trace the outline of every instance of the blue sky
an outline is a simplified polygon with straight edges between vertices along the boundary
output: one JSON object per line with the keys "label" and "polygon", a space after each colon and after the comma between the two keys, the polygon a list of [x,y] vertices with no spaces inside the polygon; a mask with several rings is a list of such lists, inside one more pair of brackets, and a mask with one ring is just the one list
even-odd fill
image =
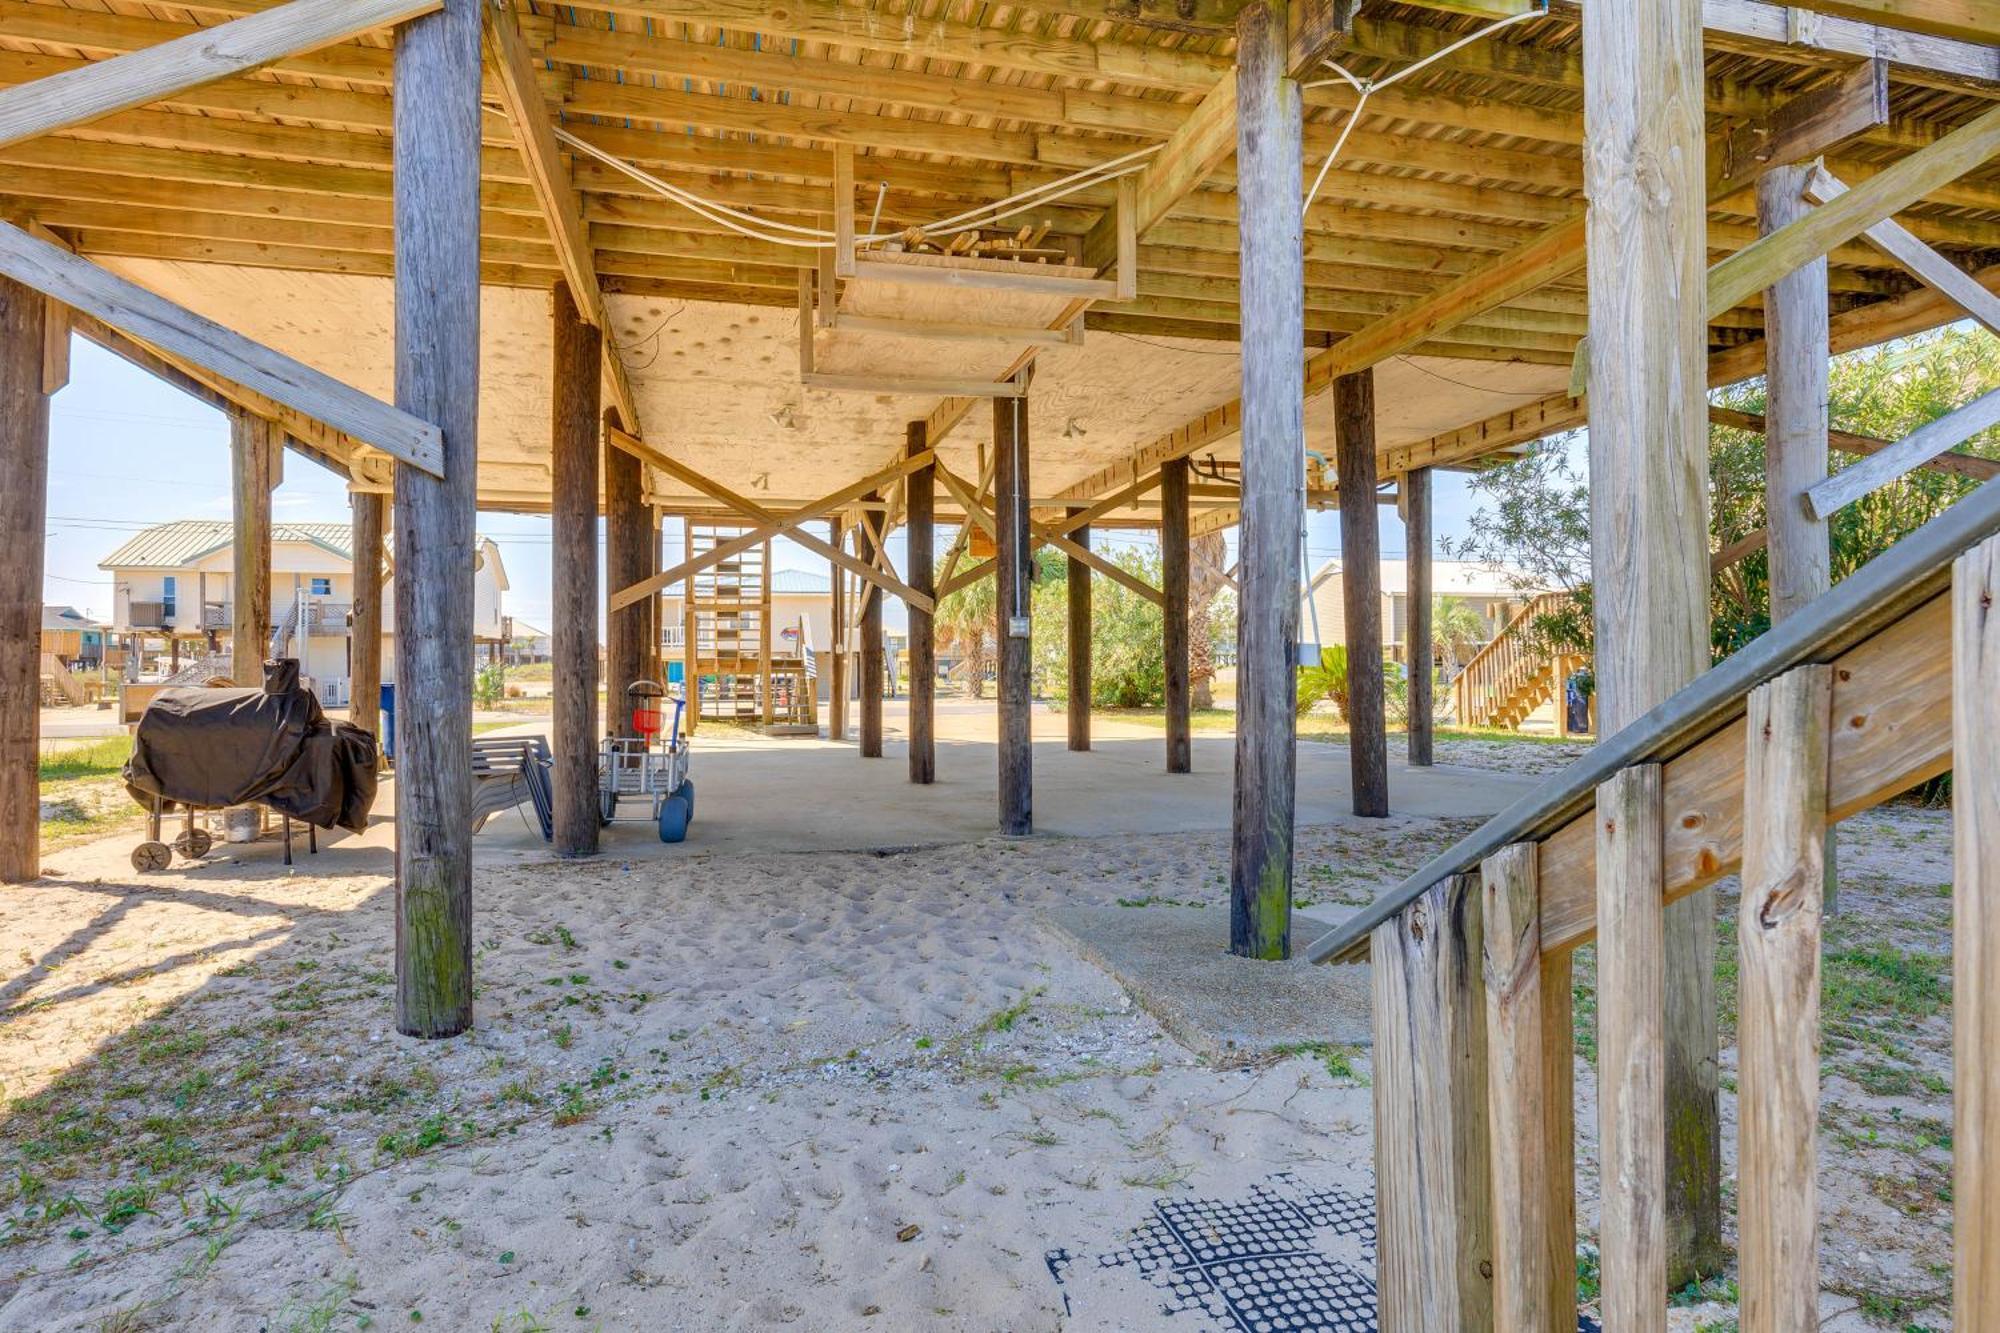
{"label": "blue sky", "polygon": [[[142,527],[175,518],[229,518],[229,431],[225,416],[80,338],[73,341],[71,382],[52,401],[45,600],[106,618],[111,608],[111,583],[96,563]],[[478,528],[499,543],[512,587],[506,602],[507,613],[547,629],[550,606],[550,528],[545,517],[481,513]],[[280,521],[347,521],[349,514],[344,479],[288,451],[283,483],[274,495],[274,518]],[[1436,484],[1436,529],[1444,538],[1461,535],[1474,504],[1462,476],[1442,473]],[[1338,553],[1339,522],[1333,513],[1314,513],[1309,519],[1308,548],[1314,566]],[[782,539],[773,555],[776,567],[826,572],[823,560]],[[1401,556],[1405,537],[1392,508],[1381,508],[1383,550]],[[1102,533],[1098,544],[1151,545],[1151,539],[1139,533]],[[901,621],[901,604],[891,598],[884,610],[892,624]],[[901,533],[891,538],[891,557],[902,567]],[[670,524],[667,549],[676,550],[679,532]]]}

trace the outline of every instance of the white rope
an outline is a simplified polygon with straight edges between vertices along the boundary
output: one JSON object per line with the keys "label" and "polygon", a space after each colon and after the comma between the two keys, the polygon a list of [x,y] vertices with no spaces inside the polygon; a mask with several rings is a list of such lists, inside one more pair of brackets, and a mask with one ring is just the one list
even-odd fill
{"label": "white rope", "polygon": [[[1466,36],[1381,79],[1361,79],[1330,58],[1322,62],[1357,92],[1357,100],[1347,117],[1333,147],[1321,164],[1305,199],[1305,207],[1310,207],[1358,121],[1371,95],[1404,79],[1472,44],[1490,37],[1513,24],[1544,16],[1545,10],[1536,9],[1510,15]],[[1328,79],[1305,85],[1309,89],[1334,85],[1336,80]]]}
{"label": "white rope", "polygon": [[[721,204],[660,178],[558,126],[551,127],[556,138],[723,228],[752,239],[798,248],[827,249],[835,244],[832,231],[783,222]],[[921,237],[946,236],[986,226],[1142,169],[1146,158],[1160,151],[1164,145],[1155,144],[918,228]],[[904,234],[900,231],[874,232],[854,238],[857,245],[884,243]],[[872,226],[877,225],[887,184],[883,181]]]}

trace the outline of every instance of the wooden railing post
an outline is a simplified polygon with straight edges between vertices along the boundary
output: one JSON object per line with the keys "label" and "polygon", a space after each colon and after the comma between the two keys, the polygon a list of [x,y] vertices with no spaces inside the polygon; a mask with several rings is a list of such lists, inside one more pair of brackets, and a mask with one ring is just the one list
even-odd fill
{"label": "wooden railing post", "polygon": [[1488,1069],[1493,1255],[1493,1327],[1496,1333],[1569,1333],[1576,1327],[1573,1112],[1568,957],[1563,954],[1552,968],[1541,956],[1540,897],[1535,843],[1516,843],[1493,854],[1482,862],[1484,967]]}
{"label": "wooden railing post", "polygon": [[1602,1301],[1604,1327],[1624,1333],[1665,1333],[1667,1280],[1664,1068],[1665,1010],[1664,833],[1660,766],[1646,763],[1622,770],[1598,787],[1596,802],[1597,929],[1599,1025]]}
{"label": "wooden railing post", "polygon": [[1472,1333],[1492,1327],[1493,1233],[1489,1153],[1486,1007],[1480,975],[1482,922],[1478,877],[1460,874],[1437,885],[1374,932],[1371,941],[1375,1047],[1374,1090],[1377,1196],[1379,1328],[1382,1333]]}
{"label": "wooden railing post", "polygon": [[1751,692],[1748,699],[1744,786],[1742,884],[1738,935],[1740,952],[1739,1249],[1743,1333],[1777,1333],[1815,1326],[1818,1318],[1816,1148],[1819,1066],[1820,935],[1826,823],[1831,667],[1813,665],[1798,667]]}
{"label": "wooden railing post", "polygon": [[2000,1064],[1993,1056],[2000,1043],[2000,743],[2000,613],[2000,538],[1990,538],[1958,558],[1953,567],[1953,609],[1954,1019],[1954,1327],[1960,1333],[1993,1333],[2000,1328]]}

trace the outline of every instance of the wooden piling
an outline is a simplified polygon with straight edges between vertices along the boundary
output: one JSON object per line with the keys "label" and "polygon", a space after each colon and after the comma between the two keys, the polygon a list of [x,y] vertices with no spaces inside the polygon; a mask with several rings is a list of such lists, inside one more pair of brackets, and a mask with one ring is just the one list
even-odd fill
{"label": "wooden piling", "polygon": [[998,645],[998,800],[1000,833],[1022,837],[1032,832],[1032,804],[1030,578],[1033,557],[1029,537],[1030,468],[1027,399],[1023,397],[993,399],[996,599],[996,630]]}
{"label": "wooden piling", "polygon": [[1739,1280],[1742,1333],[1781,1333],[1817,1327],[1819,1291],[1816,1162],[1820,1064],[1820,970],[1832,667],[1800,666],[1749,693],[1742,817],[1743,841],[1739,919]]}
{"label": "wooden piling", "polygon": [[[1583,31],[1586,155],[1591,515],[1599,734],[1609,736],[1670,696],[1709,666],[1707,444],[1707,223],[1700,0],[1627,0],[1595,14]],[[1675,1287],[1722,1269],[1714,892],[1706,888],[1669,907],[1665,929],[1669,1275]]]}
{"label": "wooden piling", "polygon": [[462,1033],[472,1022],[471,772],[473,578],[479,386],[479,233],[482,73],[480,0],[444,0],[443,9],[399,27],[394,48],[393,154],[396,406],[442,428],[442,476],[398,463],[394,484],[398,709],[396,977],[398,1030],[408,1035],[439,1037]]}
{"label": "wooden piling", "polygon": [[254,687],[262,683],[262,665],[269,652],[272,629],[271,524],[276,451],[283,446],[271,422],[237,407],[230,412],[232,480],[232,677],[239,686]]}
{"label": "wooden piling", "polygon": [[603,448],[605,567],[604,734],[629,737],[636,734],[624,690],[634,681],[651,676],[648,640],[653,611],[659,600],[657,594],[622,608],[610,608],[609,599],[616,591],[646,579],[652,572],[652,515],[644,499],[644,465],[638,457],[618,447]]}
{"label": "wooden piling", "polygon": [[1604,1181],[1601,1227],[1603,1326],[1633,1333],[1665,1333],[1667,1272],[1664,1062],[1664,816],[1659,765],[1645,764],[1623,770],[1597,788],[1596,821],[1600,1156]]}
{"label": "wooden piling", "polygon": [[[832,641],[827,666],[829,681],[829,739],[844,744],[847,732],[848,700],[846,659],[848,631],[847,618],[846,571],[837,565],[832,567],[830,629]],[[836,518],[829,521],[828,543],[837,549],[845,549],[845,520]]]}
{"label": "wooden piling", "polygon": [[1286,74],[1286,7],[1271,0],[1250,0],[1237,16],[1237,165],[1241,332],[1241,499],[1237,724],[1231,858],[1231,950],[1241,956],[1276,960],[1289,956],[1294,839],[1296,666],[1304,492],[1302,219],[1300,91]]}
{"label": "wooden piling", "polygon": [[350,492],[353,557],[352,564],[351,620],[349,634],[349,722],[374,733],[380,728],[380,708],[384,532],[388,514],[388,497],[380,492],[358,491]]}
{"label": "wooden piling", "polygon": [[[883,753],[883,689],[884,685],[883,592],[869,584],[861,589],[862,605],[859,624],[859,648],[856,671],[858,690],[859,733],[859,754],[865,758],[881,758]],[[859,558],[872,565],[879,563],[882,549],[869,523],[886,524],[886,516],[877,508],[865,514],[856,532]],[[872,502],[880,502],[881,494],[878,490],[865,497]]]}
{"label": "wooden piling", "polygon": [[1190,680],[1190,517],[1189,502],[1190,462],[1182,457],[1162,463],[1160,492],[1162,572],[1166,771],[1172,775],[1191,772]]}
{"label": "wooden piling", "polygon": [[1341,524],[1342,578],[1347,669],[1349,742],[1353,813],[1366,817],[1387,817],[1389,810],[1379,526],[1376,489],[1375,411],[1373,371],[1366,370],[1339,377],[1334,386]]}
{"label": "wooden piling", "polygon": [[39,732],[41,623],[45,557],[49,405],[44,389],[44,337],[47,302],[39,292],[0,277],[0,478],[0,540],[11,554],[0,566],[0,883],[22,883],[39,877]]}
{"label": "wooden piling", "polygon": [[1486,1004],[1481,965],[1483,924],[1478,877],[1463,874],[1435,886],[1372,934],[1370,959],[1374,1009],[1374,1098],[1379,1327],[1382,1333],[1479,1333],[1493,1326],[1493,1215],[1489,1125]]}
{"label": "wooden piling", "polygon": [[1996,1333],[2000,1328],[2000,1062],[1993,1057],[2000,1044],[2000,745],[2000,564],[2000,538],[1989,538],[1954,562],[1952,587],[1954,892],[1953,899],[1953,1090],[1954,1328],[1961,1333]]}
{"label": "wooden piling", "polygon": [[[598,737],[598,612],[597,547],[601,452],[598,404],[601,338],[581,316],[566,282],[553,286],[551,462],[552,470],[552,719],[554,850],[559,857],[595,856],[599,846]],[[637,646],[627,616],[617,667],[630,671]]]}
{"label": "wooden piling", "polygon": [[[1406,668],[1408,716],[1407,759],[1411,767],[1427,767],[1433,765],[1435,709],[1434,692],[1432,473],[1427,467],[1405,473],[1403,483],[1406,560]],[[1558,688],[1558,712],[1564,705]]]}
{"label": "wooden piling", "polygon": [[[1088,566],[1077,560],[1070,560],[1067,567],[1066,599],[1067,619],[1067,744],[1070,751],[1089,751],[1091,747],[1092,668],[1092,575]],[[1084,524],[1070,532],[1071,540],[1086,550],[1090,548],[1090,527]],[[1069,512],[1072,518],[1082,511],[1073,507]]]}
{"label": "wooden piling", "polygon": [[[909,781],[925,786],[935,781],[935,698],[936,668],[934,615],[918,606],[908,605],[910,679],[909,684]],[[906,558],[905,581],[911,589],[928,597],[935,594],[934,548],[935,466],[929,463],[908,475],[905,510]],[[923,418],[909,422],[906,434],[906,456],[915,457],[928,449],[928,423]]]}

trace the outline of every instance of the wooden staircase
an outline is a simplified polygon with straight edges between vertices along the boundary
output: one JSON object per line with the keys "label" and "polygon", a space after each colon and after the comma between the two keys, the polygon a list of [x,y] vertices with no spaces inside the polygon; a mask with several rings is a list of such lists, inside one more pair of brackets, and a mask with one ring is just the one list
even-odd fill
{"label": "wooden staircase", "polygon": [[1498,635],[1472,658],[1454,683],[1457,725],[1469,727],[1516,729],[1536,710],[1552,700],[1557,701],[1560,727],[1562,683],[1579,663],[1575,657],[1550,655],[1537,641],[1532,629],[1539,619],[1569,606],[1573,599],[1568,592],[1540,594],[1508,622]]}

